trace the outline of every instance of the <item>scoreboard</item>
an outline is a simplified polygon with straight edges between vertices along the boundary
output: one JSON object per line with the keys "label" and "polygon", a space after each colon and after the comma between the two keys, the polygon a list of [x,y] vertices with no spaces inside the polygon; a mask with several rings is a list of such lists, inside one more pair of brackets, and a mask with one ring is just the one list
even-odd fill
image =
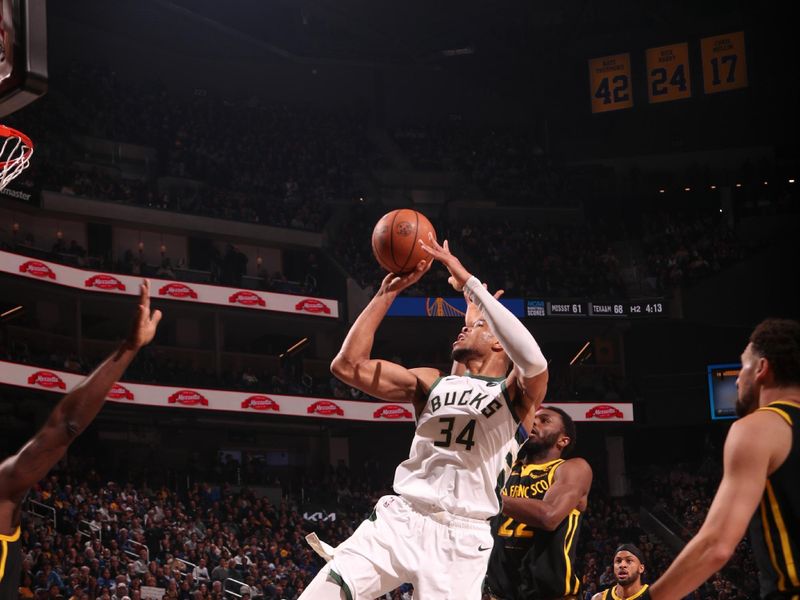
{"label": "scoreboard", "polygon": [[542,300],[528,299],[526,305],[526,316],[531,317],[600,317],[623,318],[629,317],[634,318],[641,317],[650,318],[667,316],[667,305],[663,300],[645,301],[615,301],[611,302]]}
{"label": "scoreboard", "polygon": [[[558,318],[565,317],[621,318],[668,318],[668,306],[664,298],[652,298],[645,300],[624,300],[620,299],[597,301],[590,299],[573,299],[511,298],[502,297],[500,301],[512,314],[519,318],[532,317]],[[467,308],[464,297],[410,297],[402,296],[395,299],[389,309],[387,317],[446,317],[463,319]]]}

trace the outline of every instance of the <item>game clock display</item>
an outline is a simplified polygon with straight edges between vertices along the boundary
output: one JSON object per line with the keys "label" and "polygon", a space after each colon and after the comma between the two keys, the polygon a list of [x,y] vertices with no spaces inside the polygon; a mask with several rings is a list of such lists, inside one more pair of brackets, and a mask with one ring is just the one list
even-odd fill
{"label": "game clock display", "polygon": [[629,316],[659,316],[665,314],[665,303],[658,301],[660,302],[636,302],[628,304],[629,310]]}
{"label": "game clock display", "polygon": [[663,300],[647,301],[604,302],[556,300],[551,301],[528,299],[526,305],[526,316],[533,317],[539,316],[568,317],[602,317],[621,318],[632,317],[655,318],[667,316],[667,306]]}

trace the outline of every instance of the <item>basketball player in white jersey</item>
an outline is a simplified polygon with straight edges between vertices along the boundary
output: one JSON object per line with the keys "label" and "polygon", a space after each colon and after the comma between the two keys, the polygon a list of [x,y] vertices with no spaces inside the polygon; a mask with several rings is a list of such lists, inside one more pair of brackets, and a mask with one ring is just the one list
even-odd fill
{"label": "basketball player in white jersey", "polygon": [[500,511],[499,491],[504,483],[504,468],[516,443],[514,438],[520,421],[528,431],[545,394],[548,376],[547,363],[536,341],[522,323],[483,287],[450,252],[446,241],[442,247],[432,237],[423,247],[449,270],[451,285],[466,293],[484,317],[463,328],[453,344],[452,358],[466,367],[465,375],[442,376],[436,368],[408,368],[370,356],[375,332],[399,292],[419,280],[432,265],[422,260],[413,272],[403,276],[387,275],[377,293],[353,325],[330,369],[340,380],[375,397],[392,402],[411,402],[415,408],[416,430],[408,458],[397,467],[394,483],[395,495],[381,497],[370,517],[344,542],[335,549],[309,535],[310,544],[329,561],[301,596],[301,600],[372,600],[406,582],[412,583],[419,600],[479,600],[493,541],[488,520]]}

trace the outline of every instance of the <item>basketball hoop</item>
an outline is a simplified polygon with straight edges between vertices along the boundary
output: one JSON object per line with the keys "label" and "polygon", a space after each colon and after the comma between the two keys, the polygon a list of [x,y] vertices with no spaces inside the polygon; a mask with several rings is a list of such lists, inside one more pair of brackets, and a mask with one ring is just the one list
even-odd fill
{"label": "basketball hoop", "polygon": [[23,133],[6,126],[0,124],[0,190],[4,189],[8,183],[18,176],[23,170],[29,166],[34,147],[32,142],[28,136]]}

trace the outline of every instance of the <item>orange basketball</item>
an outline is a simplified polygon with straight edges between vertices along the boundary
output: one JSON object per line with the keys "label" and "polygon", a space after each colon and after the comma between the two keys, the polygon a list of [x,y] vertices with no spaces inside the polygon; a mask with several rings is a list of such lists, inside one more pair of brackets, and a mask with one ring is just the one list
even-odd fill
{"label": "orange basketball", "polygon": [[421,259],[427,259],[431,256],[420,247],[418,239],[428,243],[429,239],[428,235],[431,231],[435,237],[435,230],[430,222],[423,214],[411,209],[399,209],[390,212],[383,216],[376,224],[372,234],[372,246],[373,252],[379,264],[387,271],[398,274],[408,273],[413,270]]}

